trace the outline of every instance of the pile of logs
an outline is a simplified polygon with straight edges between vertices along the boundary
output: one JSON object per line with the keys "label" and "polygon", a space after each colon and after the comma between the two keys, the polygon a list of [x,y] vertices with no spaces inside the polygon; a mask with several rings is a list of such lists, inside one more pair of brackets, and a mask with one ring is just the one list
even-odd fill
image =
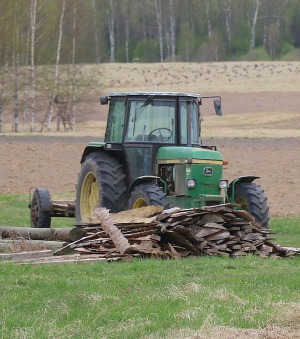
{"label": "pile of logs", "polygon": [[237,257],[252,254],[262,257],[276,256],[287,257],[296,253],[276,244],[268,235],[274,233],[269,229],[262,228],[247,211],[235,210],[231,204],[225,204],[217,206],[188,209],[175,208],[162,211],[162,207],[150,206],[143,208],[110,215],[107,210],[102,208],[96,209],[93,217],[86,223],[82,222],[76,225],[84,230],[86,237],[71,245],[76,252],[83,254],[97,254],[110,260],[124,260],[138,256],[146,256],[158,258],[181,258],[190,255],[198,256],[203,255],[212,255]]}
{"label": "pile of logs", "polygon": [[87,221],[78,223],[75,228],[49,229],[6,227],[0,227],[0,253],[0,260],[14,260],[18,262],[38,264],[53,263],[131,260],[136,257],[145,257],[166,259],[205,255],[238,257],[250,254],[262,257],[288,257],[300,253],[300,249],[287,248],[276,244],[270,234],[275,233],[271,230],[262,228],[247,211],[235,210],[233,205],[229,204],[215,206],[189,209],[174,208],[166,210],[159,206],[148,206],[111,215],[106,208],[99,208],[94,211],[94,216]]}

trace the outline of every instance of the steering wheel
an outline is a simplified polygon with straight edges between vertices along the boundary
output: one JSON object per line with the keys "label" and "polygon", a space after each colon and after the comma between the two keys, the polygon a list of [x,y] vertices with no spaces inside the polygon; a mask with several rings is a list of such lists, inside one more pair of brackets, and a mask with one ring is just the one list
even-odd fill
{"label": "steering wheel", "polygon": [[[153,133],[158,131],[159,133],[158,137],[159,141],[160,141],[164,142],[169,140],[169,138],[170,140],[173,134],[171,130],[167,128],[157,128],[153,130],[149,133],[149,137],[151,135],[153,135]],[[165,130],[171,135],[163,136],[161,132],[162,130]]]}

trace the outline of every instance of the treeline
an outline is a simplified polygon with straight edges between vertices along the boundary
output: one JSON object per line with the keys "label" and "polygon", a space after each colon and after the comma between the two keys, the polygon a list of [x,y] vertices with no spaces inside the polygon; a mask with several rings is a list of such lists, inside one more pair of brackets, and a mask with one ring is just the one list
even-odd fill
{"label": "treeline", "polygon": [[[9,96],[13,95],[14,101],[13,129],[16,133],[19,129],[20,112],[22,112],[23,125],[30,120],[30,131],[35,131],[35,120],[37,87],[47,96],[48,106],[43,125],[50,131],[53,118],[54,104],[60,105],[57,112],[59,121],[75,131],[76,115],[78,65],[85,63],[124,62],[162,62],[175,61],[198,62],[242,60],[299,60],[300,34],[300,0],[23,0],[0,0],[0,133],[3,129],[3,114]],[[37,72],[38,65],[53,65],[46,70]]]}
{"label": "treeline", "polygon": [[[300,0],[64,0],[0,0],[1,12],[0,19],[1,65],[5,63],[5,52],[11,57],[18,52],[21,65],[29,64],[33,42],[35,51],[35,64],[54,64],[57,59],[57,45],[61,33],[61,52],[60,63],[71,63],[74,41],[76,39],[76,63],[125,62],[196,61],[194,62],[209,61],[237,60],[243,57],[255,58],[248,53],[254,49],[261,48],[258,58],[278,59],[294,49],[300,47]],[[62,26],[60,20],[64,6],[64,16]],[[76,28],[73,24],[76,19]]]}

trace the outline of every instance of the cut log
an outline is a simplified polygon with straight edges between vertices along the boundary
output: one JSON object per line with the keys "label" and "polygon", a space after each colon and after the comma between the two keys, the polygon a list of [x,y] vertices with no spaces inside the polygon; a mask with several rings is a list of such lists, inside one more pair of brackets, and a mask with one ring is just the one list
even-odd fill
{"label": "cut log", "polygon": [[104,230],[110,237],[113,242],[118,250],[121,254],[125,253],[126,251],[130,246],[130,245],[128,241],[124,236],[120,230],[115,226],[112,218],[110,217],[109,212],[110,211],[105,208],[96,208],[94,212],[94,216],[99,219]]}
{"label": "cut log", "polygon": [[23,238],[35,240],[59,240],[67,242],[74,241],[79,239],[83,237],[85,233],[84,230],[76,227],[74,228],[34,228],[18,227],[0,226],[0,234],[2,238]]}
{"label": "cut log", "polygon": [[[20,239],[6,239],[4,240],[0,240],[0,251],[11,252],[17,252],[28,251],[41,250],[48,249],[54,251],[61,249],[67,245],[69,243],[57,241],[34,240]],[[71,253],[72,251],[71,249],[67,249],[62,253]]]}

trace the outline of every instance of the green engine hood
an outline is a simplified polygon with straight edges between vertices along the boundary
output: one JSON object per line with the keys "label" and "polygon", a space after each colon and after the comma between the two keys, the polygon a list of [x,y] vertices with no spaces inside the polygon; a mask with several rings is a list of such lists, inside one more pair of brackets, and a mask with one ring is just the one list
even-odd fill
{"label": "green engine hood", "polygon": [[161,147],[158,151],[156,158],[158,160],[181,160],[185,163],[188,159],[195,160],[210,160],[223,161],[223,157],[222,154],[216,151],[202,148],[190,147]]}

